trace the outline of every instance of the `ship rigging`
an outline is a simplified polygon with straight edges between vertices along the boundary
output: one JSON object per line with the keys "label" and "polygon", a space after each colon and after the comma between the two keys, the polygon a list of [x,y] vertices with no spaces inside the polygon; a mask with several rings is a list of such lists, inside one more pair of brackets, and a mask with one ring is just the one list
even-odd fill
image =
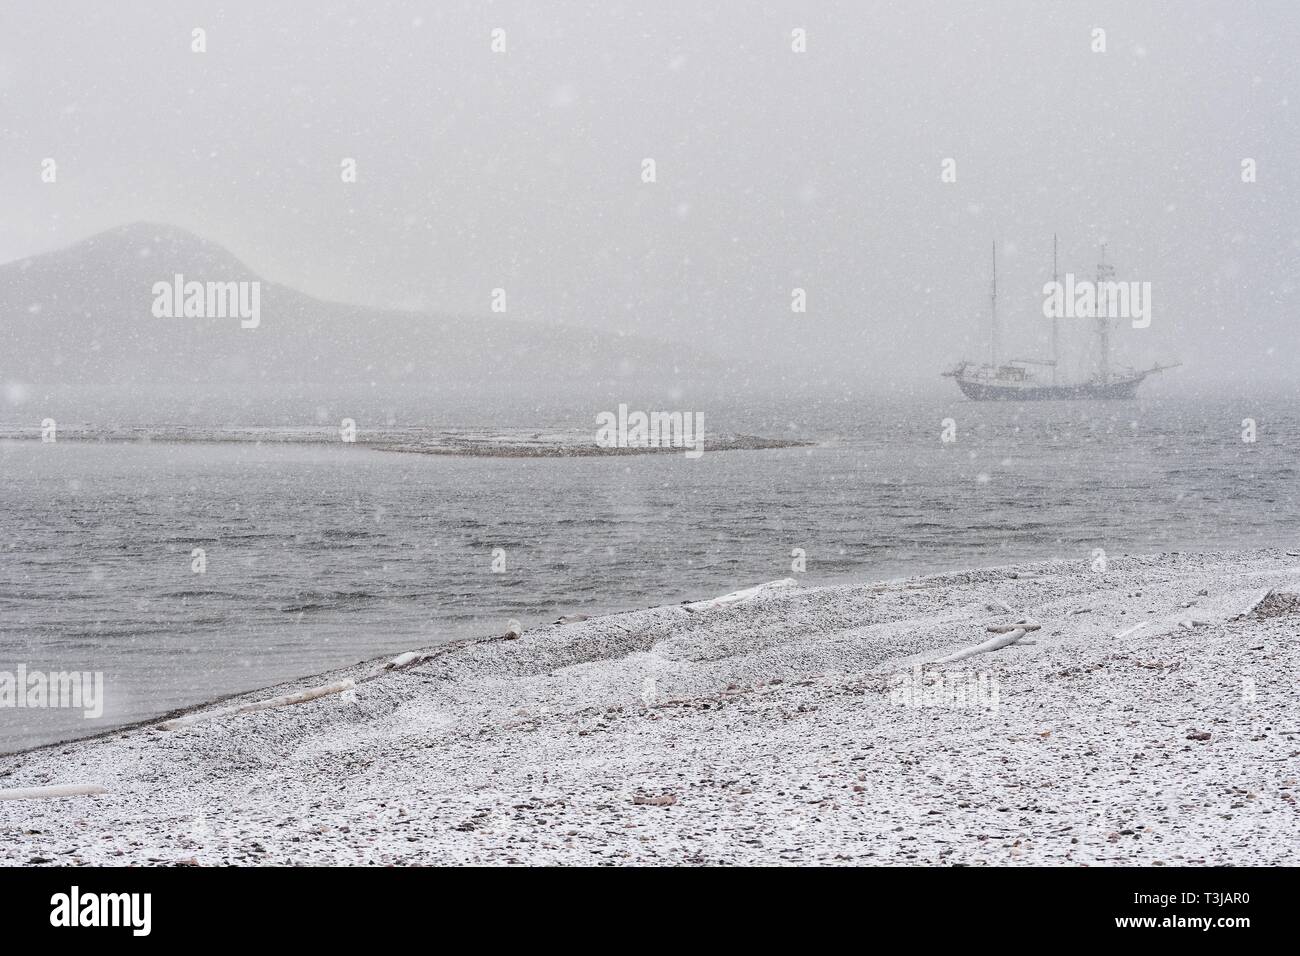
{"label": "ship rigging", "polygon": [[[1110,311],[1105,302],[1098,302],[1095,312],[1096,359],[1094,371],[1087,379],[1071,383],[1063,383],[1061,373],[1059,316],[1051,317],[1051,359],[1002,359],[998,313],[997,266],[996,247],[994,243],[990,307],[989,357],[986,363],[963,361],[943,375],[954,378],[964,395],[971,400],[1071,400],[1136,398],[1136,389],[1146,377],[1177,365],[1154,365],[1151,369],[1139,370],[1114,366],[1111,355]],[[1105,262],[1105,245],[1097,269],[1096,289],[1105,290],[1113,286],[1114,268]],[[1057,240],[1053,235],[1053,284],[1059,287]],[[1033,370],[1034,365],[1050,369],[1050,380],[1044,380]]]}

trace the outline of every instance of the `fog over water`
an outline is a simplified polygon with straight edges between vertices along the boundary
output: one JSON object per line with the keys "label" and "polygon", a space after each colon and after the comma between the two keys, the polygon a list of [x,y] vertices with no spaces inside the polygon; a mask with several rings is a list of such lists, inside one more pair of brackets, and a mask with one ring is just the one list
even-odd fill
{"label": "fog over water", "polygon": [[[463,317],[471,327],[504,320],[490,311],[492,289],[508,291],[510,322],[595,329],[604,340],[645,336],[677,360],[705,350],[722,362],[677,383],[722,382],[731,391],[950,389],[936,374],[948,362],[984,354],[991,243],[999,242],[1000,309],[1021,352],[1046,351],[1041,289],[1051,270],[1051,235],[1060,234],[1062,270],[1092,276],[1102,240],[1121,278],[1153,283],[1153,324],[1118,341],[1119,356],[1133,364],[1181,360],[1185,368],[1148,388],[1221,392],[1242,382],[1294,388],[1300,207],[1298,104],[1300,11],[1293,3],[1000,3],[987,10],[956,3],[697,4],[515,3],[126,4],[109,7],[59,1],[0,11],[0,262],[61,249],[104,230],[141,220],[178,227],[227,249],[256,275],[321,299]],[[368,336],[380,354],[403,359],[413,350],[409,335]],[[543,348],[535,379],[552,387],[566,363]],[[791,289],[806,289],[808,312],[791,313]],[[342,159],[356,159],[357,182],[341,182]],[[57,183],[40,182],[45,158],[57,161]],[[191,52],[193,28],[206,29],[206,53]],[[641,182],[642,159],[656,160],[656,183]],[[807,52],[792,52],[792,29],[806,29]],[[1256,182],[1241,181],[1244,158],[1256,160]],[[956,183],[940,181],[946,158],[956,160]],[[505,53],[492,52],[492,30],[505,30]],[[1095,28],[1105,29],[1106,52],[1093,52]],[[167,369],[166,347],[145,368]]]}

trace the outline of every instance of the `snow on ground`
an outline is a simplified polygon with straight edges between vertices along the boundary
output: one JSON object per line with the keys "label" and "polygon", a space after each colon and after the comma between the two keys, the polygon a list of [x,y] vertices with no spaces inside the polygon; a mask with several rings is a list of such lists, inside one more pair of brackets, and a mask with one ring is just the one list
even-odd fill
{"label": "snow on ground", "polygon": [[[1300,558],[1277,551],[1117,559],[1104,571],[1060,561],[842,588],[761,588],[741,602],[659,608],[537,629],[518,638],[429,647],[424,661],[388,671],[377,661],[222,703],[245,703],[352,678],[356,689],[291,706],[213,719],[175,732],[146,727],[0,758],[0,789],[62,784],[101,784],[104,795],[0,802],[0,861],[12,864],[569,863],[1296,864],[1300,851],[1299,603],[1278,593],[1242,619],[1267,591],[1300,593]],[[988,628],[1026,618],[1042,625],[1015,644],[944,666],[913,667],[989,639]],[[979,689],[959,700],[938,698],[940,687]]]}

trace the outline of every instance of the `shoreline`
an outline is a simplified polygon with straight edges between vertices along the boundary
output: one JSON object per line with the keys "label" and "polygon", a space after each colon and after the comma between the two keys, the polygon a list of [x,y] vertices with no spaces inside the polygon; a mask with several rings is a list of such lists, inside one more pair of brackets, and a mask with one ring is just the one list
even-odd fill
{"label": "shoreline", "polygon": [[[86,784],[105,787],[104,795],[0,802],[0,862],[56,861],[98,863],[668,862],[1199,863],[1293,862],[1300,846],[1295,767],[1300,764],[1296,649],[1300,610],[1283,599],[1253,617],[1237,618],[1267,591],[1300,591],[1300,558],[1277,550],[1118,558],[1102,573],[1081,562],[1038,562],[865,584],[761,589],[744,601],[652,608],[537,628],[517,639],[481,638],[434,645],[400,668],[383,670],[383,658],[216,701],[97,735],[0,756],[0,789]],[[159,721],[346,679],[356,687],[312,701],[160,731]],[[924,693],[899,697],[899,680],[938,672],[952,686],[978,677],[998,691],[997,705]],[[1020,615],[1042,627],[1011,646],[917,672],[916,665],[977,644]]]}
{"label": "shoreline", "polygon": [[[448,639],[435,644],[419,646],[407,651],[392,651],[318,671],[287,677],[254,687],[231,691],[87,733],[30,745],[14,750],[0,750],[0,760],[52,748],[109,737],[122,732],[145,728],[231,702],[268,696],[302,686],[328,682],[333,675],[346,674],[359,667],[380,666],[402,653],[435,651],[442,648],[503,640],[500,636],[479,633]],[[805,587],[820,589],[851,587],[883,588],[952,575],[1037,566],[1056,566],[1062,563],[1058,558],[1035,558],[1016,565],[1007,565],[994,562],[969,565],[939,563],[863,580],[860,570],[816,575],[816,582]],[[659,605],[639,608],[616,604],[611,609],[590,611],[572,616],[563,613],[557,621],[525,625],[531,633],[544,630],[565,622],[615,617],[672,605]],[[692,598],[682,597],[681,604],[691,603]],[[1174,555],[1195,553],[1176,551],[1167,553]]]}
{"label": "shoreline", "polygon": [[[688,453],[694,458],[706,452],[767,450],[816,446],[817,442],[811,439],[773,438],[743,434],[728,434],[702,440],[699,447],[676,444],[605,447],[572,434],[538,432],[534,429],[515,429],[516,434],[487,437],[462,429],[411,428],[399,430],[369,429],[380,436],[341,441],[337,429],[234,429],[222,434],[220,429],[202,429],[206,434],[186,434],[183,430],[145,427],[97,432],[60,427],[56,443],[95,444],[304,446],[320,447],[349,445],[378,451],[453,457],[533,458],[585,458]],[[22,433],[0,431],[0,442],[43,444],[39,427]]]}

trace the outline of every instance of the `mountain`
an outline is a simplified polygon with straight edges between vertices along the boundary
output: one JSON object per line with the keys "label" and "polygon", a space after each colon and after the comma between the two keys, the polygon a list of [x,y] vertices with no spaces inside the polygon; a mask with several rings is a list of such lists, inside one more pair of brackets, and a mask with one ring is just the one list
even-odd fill
{"label": "mountain", "polygon": [[[50,385],[105,385],[123,389],[173,385],[250,385],[262,390],[283,386],[396,385],[462,390],[482,389],[549,390],[594,382],[673,382],[706,372],[709,361],[664,343],[567,326],[513,321],[496,314],[453,316],[377,309],[319,300],[286,286],[263,280],[226,249],[179,228],[151,223],[135,223],[106,231],[66,248],[0,266],[0,381]],[[239,317],[155,317],[155,283],[171,284],[178,273],[188,282],[260,282],[260,325],[243,329]]]}

